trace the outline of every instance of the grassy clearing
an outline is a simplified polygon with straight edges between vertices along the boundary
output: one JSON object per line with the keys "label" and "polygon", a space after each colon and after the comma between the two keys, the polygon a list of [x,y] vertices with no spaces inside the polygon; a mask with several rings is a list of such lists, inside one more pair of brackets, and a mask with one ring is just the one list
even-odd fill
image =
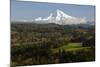
{"label": "grassy clearing", "polygon": [[68,48],[78,48],[82,47],[82,44],[80,43],[70,43],[67,45],[65,45],[59,48],[67,49]]}
{"label": "grassy clearing", "polygon": [[74,51],[83,50],[87,50],[91,47],[82,47],[78,48],[73,48],[65,49],[65,51]]}
{"label": "grassy clearing", "polygon": [[58,49],[64,49],[66,51],[75,51],[84,50],[88,51],[87,50],[91,48],[89,47],[82,47],[82,44],[80,43],[69,43],[68,45],[64,45],[64,46],[57,48],[51,50],[55,53],[56,53],[60,50]]}

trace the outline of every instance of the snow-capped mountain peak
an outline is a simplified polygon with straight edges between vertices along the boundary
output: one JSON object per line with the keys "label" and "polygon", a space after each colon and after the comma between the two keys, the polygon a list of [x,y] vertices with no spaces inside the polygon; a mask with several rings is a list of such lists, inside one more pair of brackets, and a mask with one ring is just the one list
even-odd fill
{"label": "snow-capped mountain peak", "polygon": [[57,10],[57,16],[59,13],[59,15],[67,18],[71,18],[72,17],[66,14],[62,11],[58,9]]}
{"label": "snow-capped mountain peak", "polygon": [[43,19],[45,22],[45,20],[49,20],[52,19],[53,15],[52,12],[48,17]]}
{"label": "snow-capped mountain peak", "polygon": [[58,20],[59,21],[61,17],[61,15],[59,11],[60,10],[55,11],[57,12],[56,20]]}
{"label": "snow-capped mountain peak", "polygon": [[35,21],[40,21],[43,22],[41,21],[48,23],[54,23],[62,25],[71,24],[83,24],[87,22],[85,18],[82,18],[71,16],[58,9],[56,11],[56,16],[52,15],[54,14],[52,12],[48,17],[44,18],[42,18],[40,17],[35,19]]}

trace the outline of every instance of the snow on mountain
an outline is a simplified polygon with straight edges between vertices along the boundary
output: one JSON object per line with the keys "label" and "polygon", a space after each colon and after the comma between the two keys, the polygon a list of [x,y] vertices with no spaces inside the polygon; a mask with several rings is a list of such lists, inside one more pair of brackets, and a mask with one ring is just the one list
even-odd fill
{"label": "snow on mountain", "polygon": [[62,11],[57,9],[56,12],[56,16],[53,16],[52,12],[47,18],[42,18],[40,17],[35,19],[35,21],[45,22],[44,23],[46,22],[47,23],[54,23],[62,25],[65,25],[70,24],[68,25],[73,24],[83,24],[87,22],[86,19],[87,18],[82,18],[71,16],[66,14]]}
{"label": "snow on mountain", "polygon": [[51,20],[53,16],[52,12],[49,17],[48,15],[48,17],[43,19],[44,21],[49,20]]}
{"label": "snow on mountain", "polygon": [[40,17],[38,18],[36,18],[35,21],[41,21],[43,19]]}

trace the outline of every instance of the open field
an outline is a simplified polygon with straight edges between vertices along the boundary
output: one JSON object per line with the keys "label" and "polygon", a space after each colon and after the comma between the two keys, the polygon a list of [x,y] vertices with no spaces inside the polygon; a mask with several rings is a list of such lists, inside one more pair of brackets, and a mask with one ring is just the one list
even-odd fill
{"label": "open field", "polygon": [[66,51],[72,51],[73,52],[81,50],[85,50],[86,51],[90,49],[92,47],[82,47],[82,44],[80,43],[69,43],[68,45],[64,45],[64,46],[57,48],[51,50],[55,53],[56,53],[60,50],[58,49],[62,49]]}

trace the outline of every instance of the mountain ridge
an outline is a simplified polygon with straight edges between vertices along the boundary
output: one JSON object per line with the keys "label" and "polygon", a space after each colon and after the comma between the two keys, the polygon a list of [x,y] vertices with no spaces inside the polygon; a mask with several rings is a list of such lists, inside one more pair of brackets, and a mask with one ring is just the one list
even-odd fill
{"label": "mountain ridge", "polygon": [[56,16],[53,16],[53,12],[52,14],[51,12],[49,16],[45,18],[39,17],[35,19],[33,19],[37,22],[51,23],[56,23],[57,24],[64,25],[77,24],[83,24],[87,22],[86,18],[83,18],[71,16],[58,9],[56,11]]}

